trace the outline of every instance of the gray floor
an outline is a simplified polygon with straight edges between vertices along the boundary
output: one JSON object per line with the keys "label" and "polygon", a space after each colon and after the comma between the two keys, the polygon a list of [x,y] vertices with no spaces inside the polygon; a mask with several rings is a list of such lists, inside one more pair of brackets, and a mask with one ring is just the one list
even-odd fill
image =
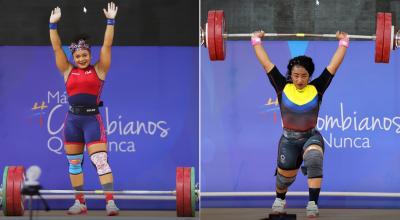
{"label": "gray floor", "polygon": [[[104,211],[90,211],[87,215],[71,216],[67,215],[65,211],[35,212],[33,219],[38,220],[70,220],[68,219],[75,220],[79,219],[90,220],[113,219],[130,219],[137,220],[141,219],[146,220],[173,220],[177,219],[182,220],[199,220],[201,217],[201,220],[256,220],[267,219],[269,210],[262,208],[203,208],[200,213],[200,217],[190,218],[178,218],[175,211],[121,211],[119,216],[111,217],[106,216]],[[400,220],[400,210],[392,209],[320,209],[320,216],[316,219],[321,220]],[[289,214],[297,214],[297,220],[310,220],[305,217],[305,209],[287,209]],[[0,218],[9,220],[13,219],[18,220],[29,220],[29,212],[26,212],[24,217],[4,217],[1,212]],[[195,214],[199,217],[199,212]]]}
{"label": "gray floor", "polygon": [[[320,209],[320,216],[315,219],[322,220],[400,220],[400,210],[392,209]],[[200,215],[201,220],[259,220],[268,218],[268,211],[270,210],[259,208],[229,208],[231,209],[223,208],[202,208]],[[297,214],[297,220],[311,220],[305,216],[305,209],[287,209],[288,214]]]}

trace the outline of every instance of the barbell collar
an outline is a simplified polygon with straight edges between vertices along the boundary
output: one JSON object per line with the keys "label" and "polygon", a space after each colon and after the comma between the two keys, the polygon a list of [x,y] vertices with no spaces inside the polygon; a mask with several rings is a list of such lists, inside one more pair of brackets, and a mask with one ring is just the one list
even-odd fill
{"label": "barbell collar", "polygon": [[396,32],[395,37],[395,49],[399,48],[400,46],[400,29]]}

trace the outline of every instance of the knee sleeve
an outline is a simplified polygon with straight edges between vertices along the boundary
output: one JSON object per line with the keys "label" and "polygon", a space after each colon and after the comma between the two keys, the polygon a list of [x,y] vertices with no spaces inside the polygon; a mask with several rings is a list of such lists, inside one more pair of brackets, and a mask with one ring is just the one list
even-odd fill
{"label": "knee sleeve", "polygon": [[322,178],[323,174],[323,154],[318,150],[309,150],[304,156],[304,167],[302,167],[303,174],[308,176],[308,178]]}
{"label": "knee sleeve", "polygon": [[99,152],[92,154],[90,157],[92,162],[95,166],[97,170],[97,172],[99,176],[111,173],[111,169],[108,163],[107,154],[106,152]]}
{"label": "knee sleeve", "polygon": [[69,162],[69,173],[75,175],[82,173],[82,172],[83,154],[80,154],[76,155],[67,155],[67,158]]}
{"label": "knee sleeve", "polygon": [[291,177],[286,177],[282,175],[278,172],[276,176],[276,184],[277,188],[282,189],[286,189],[295,181],[296,177],[297,176]]}

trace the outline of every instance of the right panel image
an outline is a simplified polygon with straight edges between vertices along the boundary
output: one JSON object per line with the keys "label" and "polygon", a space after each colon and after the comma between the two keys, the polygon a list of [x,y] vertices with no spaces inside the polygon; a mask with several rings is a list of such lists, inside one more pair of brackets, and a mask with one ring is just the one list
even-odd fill
{"label": "right panel image", "polygon": [[331,1],[265,1],[251,0],[245,1],[201,0],[200,94],[200,189],[201,219],[235,220],[250,219],[282,219],[286,220],[315,218],[331,220],[343,219],[347,220],[400,219],[400,177],[398,170],[400,163],[400,85],[400,57],[396,49],[400,46],[400,32],[396,26],[399,22],[400,2],[367,0],[350,2],[345,0]]}

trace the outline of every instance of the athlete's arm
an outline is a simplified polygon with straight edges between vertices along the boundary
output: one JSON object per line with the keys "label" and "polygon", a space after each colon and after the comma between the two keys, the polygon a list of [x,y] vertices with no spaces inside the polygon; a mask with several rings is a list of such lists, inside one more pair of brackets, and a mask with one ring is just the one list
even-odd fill
{"label": "athlete's arm", "polygon": [[72,68],[72,64],[70,63],[69,62],[62,48],[62,44],[57,30],[57,22],[60,20],[61,16],[61,10],[58,6],[56,8],[52,10],[51,15],[49,20],[50,24],[49,26],[50,34],[50,38],[53,50],[55,55],[56,61],[56,65],[59,70],[64,77],[70,72]]}
{"label": "athlete's arm", "polygon": [[252,40],[252,44],[256,55],[260,63],[268,74],[272,70],[274,66],[274,65],[271,61],[267,53],[262,45],[261,41],[262,37],[263,39],[264,33],[263,31],[257,31],[253,33]]}
{"label": "athlete's arm", "polygon": [[113,2],[109,3],[108,4],[108,9],[103,9],[105,15],[107,19],[107,24],[105,33],[104,37],[104,41],[101,49],[99,61],[95,64],[95,68],[99,78],[104,80],[108,71],[110,67],[111,61],[111,48],[113,40],[114,34],[114,23],[118,8]]}
{"label": "athlete's arm", "polygon": [[328,66],[327,65],[327,70],[333,75],[335,74],[341,64],[343,60],[349,44],[349,39],[347,34],[348,33],[336,31],[336,36],[339,41],[339,45]]}

